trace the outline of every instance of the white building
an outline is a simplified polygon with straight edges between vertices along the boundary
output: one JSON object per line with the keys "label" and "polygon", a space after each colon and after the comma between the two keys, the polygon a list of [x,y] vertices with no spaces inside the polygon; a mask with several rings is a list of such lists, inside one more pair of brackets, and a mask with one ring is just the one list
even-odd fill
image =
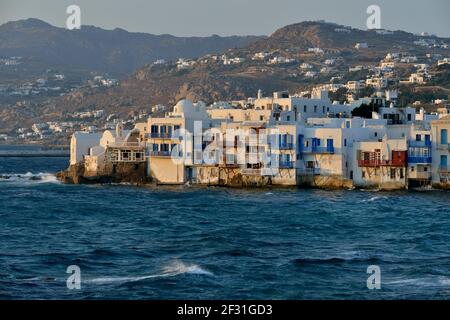
{"label": "white building", "polygon": [[366,49],[368,48],[368,44],[364,42],[362,43],[357,43],[355,44],[355,48],[359,50],[360,49]]}

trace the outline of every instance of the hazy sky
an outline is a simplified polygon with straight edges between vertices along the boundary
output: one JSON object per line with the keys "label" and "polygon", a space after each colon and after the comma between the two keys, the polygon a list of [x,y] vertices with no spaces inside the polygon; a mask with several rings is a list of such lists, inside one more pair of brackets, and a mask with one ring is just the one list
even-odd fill
{"label": "hazy sky", "polygon": [[394,30],[402,30],[418,33],[425,31],[450,38],[450,0],[285,0],[125,0],[17,0],[0,0],[0,25],[8,21],[33,17],[41,19],[57,26],[64,26],[67,18],[66,7],[72,3],[81,6],[82,24],[93,25],[108,29],[119,27],[127,30],[160,34],[167,33],[182,36],[204,36],[213,34],[226,35],[238,34],[268,35],[280,27],[293,23],[309,20],[323,20],[365,29],[367,16],[366,9],[368,5],[377,4],[381,7],[381,27]]}

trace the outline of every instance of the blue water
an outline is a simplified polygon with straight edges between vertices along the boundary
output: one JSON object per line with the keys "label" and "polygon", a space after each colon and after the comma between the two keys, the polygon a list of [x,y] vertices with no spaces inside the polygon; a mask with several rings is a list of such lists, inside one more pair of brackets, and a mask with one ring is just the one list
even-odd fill
{"label": "blue water", "polygon": [[[64,185],[57,182],[52,173],[67,166],[67,158],[0,158],[0,258],[0,299],[295,299],[450,299],[450,193],[441,191],[412,192],[330,191],[295,189],[265,189],[261,190],[195,187],[138,187],[123,185]],[[69,290],[66,286],[68,265],[78,265],[81,270],[81,290]],[[381,290],[369,290],[366,285],[368,265],[378,265],[381,270]]]}

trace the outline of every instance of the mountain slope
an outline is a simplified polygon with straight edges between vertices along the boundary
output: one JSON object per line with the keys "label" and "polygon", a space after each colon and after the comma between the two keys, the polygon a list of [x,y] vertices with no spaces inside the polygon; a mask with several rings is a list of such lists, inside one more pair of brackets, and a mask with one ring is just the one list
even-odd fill
{"label": "mountain slope", "polygon": [[201,56],[208,53],[220,52],[226,49],[245,46],[261,37],[251,36],[238,36],[222,37],[215,35],[208,37],[177,37],[170,35],[157,35],[128,32],[122,29],[106,30],[91,26],[84,26],[79,30],[69,30],[53,26],[37,19],[26,19],[7,23],[0,26],[0,56],[14,56],[31,57],[45,65],[62,68],[66,67],[105,72],[114,75],[124,75],[145,64],[150,63],[157,59],[164,59],[168,60],[182,57],[189,58]]}
{"label": "mountain slope", "polygon": [[[267,38],[256,40],[241,48],[225,50],[221,53],[227,56],[244,58],[241,63],[225,65],[219,56],[196,60],[194,65],[185,69],[180,69],[173,63],[162,65],[146,64],[139,68],[117,86],[112,88],[100,88],[84,87],[59,97],[51,98],[41,102],[34,101],[9,106],[0,113],[0,125],[10,129],[40,121],[62,120],[67,112],[102,109],[109,113],[116,113],[124,119],[131,111],[142,110],[149,111],[150,106],[160,103],[170,106],[185,97],[210,103],[219,100],[239,99],[255,95],[258,89],[262,89],[266,95],[278,90],[301,91],[317,84],[330,83],[332,77],[340,77],[342,84],[349,80],[364,80],[369,71],[365,70],[355,73],[349,73],[349,66],[377,66],[388,52],[398,52],[406,56],[417,55],[419,63],[437,64],[426,57],[426,53],[440,54],[444,57],[449,56],[449,49],[438,47],[424,47],[413,42],[423,39],[449,44],[450,38],[422,37],[401,31],[386,35],[379,34],[374,31],[365,31],[323,22],[304,22],[280,28]],[[415,72],[414,63],[397,63],[395,78],[404,80],[411,72]],[[267,59],[278,56],[294,59],[292,63],[284,64],[270,64]],[[159,44],[176,56],[180,46],[170,46],[171,36],[157,36],[167,37],[167,41]],[[320,70],[327,66],[324,59],[334,59],[338,61],[331,72],[322,74]],[[308,63],[317,75],[313,77],[305,77],[305,71],[300,68],[303,62]],[[115,61],[113,54],[106,49],[97,54],[104,60]],[[440,75],[441,83],[436,85],[443,85],[449,89],[447,68]],[[89,37],[103,37],[104,30],[91,28]],[[254,53],[266,51],[270,56],[262,60],[253,60]],[[354,48],[355,42],[368,42],[369,49],[358,50]],[[322,54],[315,54],[307,51],[311,47],[320,47],[326,51]],[[120,38],[118,34],[127,32],[114,30],[116,42]],[[124,49],[117,53],[120,58],[128,51]],[[40,41],[36,40],[36,47],[45,47]],[[87,47],[95,41],[91,40],[83,45]],[[102,43],[112,43],[112,40],[104,39]],[[141,34],[133,34],[133,37],[140,38]],[[186,43],[193,40],[186,37]],[[350,31],[335,31],[343,29]]]}

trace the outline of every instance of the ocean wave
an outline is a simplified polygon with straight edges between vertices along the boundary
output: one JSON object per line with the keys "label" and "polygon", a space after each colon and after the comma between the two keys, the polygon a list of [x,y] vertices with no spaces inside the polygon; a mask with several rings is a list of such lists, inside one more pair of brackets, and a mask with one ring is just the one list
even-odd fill
{"label": "ocean wave", "polygon": [[346,257],[340,257],[334,256],[336,257],[318,258],[299,258],[294,260],[295,265],[307,265],[330,264],[334,264],[355,263],[378,264],[384,262],[388,262],[379,258],[373,257],[352,256]]}
{"label": "ocean wave", "polygon": [[212,272],[206,270],[195,264],[186,264],[180,261],[176,261],[169,265],[164,267],[161,273],[139,276],[113,277],[111,276],[101,277],[83,280],[82,283],[99,284],[106,284],[121,283],[136,282],[155,278],[172,277],[184,274],[204,275],[209,276],[213,276]]}
{"label": "ocean wave", "polygon": [[[169,277],[173,277],[184,274],[214,276],[213,273],[202,268],[196,264],[186,264],[180,261],[175,261],[169,265],[165,266],[160,273],[138,276],[105,276],[94,278],[90,278],[84,279],[82,274],[81,281],[81,285],[86,284],[106,285],[109,284],[121,284],[133,282],[137,282],[149,279]],[[36,277],[17,279],[18,280],[25,283],[37,283],[44,282],[42,283],[55,282],[63,282],[67,281],[67,278],[57,278],[46,276],[36,276]]]}
{"label": "ocean wave", "polygon": [[31,183],[59,183],[59,181],[54,174],[45,172],[36,173],[28,172],[27,173],[21,174],[0,174],[0,182]]}
{"label": "ocean wave", "polygon": [[379,200],[387,199],[389,197],[383,196],[375,196],[371,197],[372,198],[362,200],[361,202],[371,202]]}
{"label": "ocean wave", "polygon": [[440,277],[409,278],[386,281],[383,282],[387,285],[396,286],[407,286],[430,287],[449,287],[450,289],[450,278],[439,276]]}

